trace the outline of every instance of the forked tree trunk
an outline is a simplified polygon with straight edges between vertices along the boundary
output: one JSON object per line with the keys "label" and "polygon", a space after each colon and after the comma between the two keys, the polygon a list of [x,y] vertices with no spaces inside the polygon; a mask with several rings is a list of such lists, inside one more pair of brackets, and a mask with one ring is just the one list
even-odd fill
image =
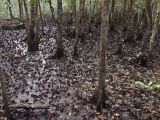
{"label": "forked tree trunk", "polygon": [[155,38],[157,31],[158,33],[158,28],[160,20],[160,0],[159,0],[157,6],[157,16],[156,14],[154,25],[152,30],[152,34],[150,38],[149,49],[149,57],[151,58],[153,56],[153,52],[152,54]]}
{"label": "forked tree trunk", "polygon": [[64,51],[62,37],[62,0],[57,0],[57,20],[56,24],[57,28],[56,37],[56,43],[57,41],[56,46],[57,44],[56,49],[55,57],[60,58],[64,56]]}
{"label": "forked tree trunk", "polygon": [[101,18],[102,18],[101,26],[100,39],[100,48],[99,69],[99,74],[98,87],[95,94],[91,100],[95,100],[94,102],[98,103],[97,104],[96,109],[98,112],[102,112],[102,108],[105,104],[105,100],[107,99],[107,95],[105,89],[105,84],[106,70],[106,66],[105,68],[106,64],[105,62],[106,60],[106,42],[108,41],[107,34],[108,36],[109,22],[109,0],[103,0],[102,5],[103,5]]}
{"label": "forked tree trunk", "polygon": [[76,27],[77,25],[76,30],[76,39],[73,47],[74,51],[73,56],[76,57],[78,56],[78,49],[79,41],[81,40],[83,43],[84,39],[84,33],[83,29],[84,25],[83,27],[84,22],[84,18],[85,4],[85,0],[80,0],[79,7],[79,12],[77,20],[77,24]]}

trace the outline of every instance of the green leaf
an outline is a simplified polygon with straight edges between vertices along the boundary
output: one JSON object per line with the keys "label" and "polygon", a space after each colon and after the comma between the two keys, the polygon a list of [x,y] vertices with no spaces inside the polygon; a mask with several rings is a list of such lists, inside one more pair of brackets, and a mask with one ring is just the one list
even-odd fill
{"label": "green leaf", "polygon": [[153,84],[151,85],[152,89],[160,88],[160,84]]}
{"label": "green leaf", "polygon": [[150,86],[154,83],[150,81],[148,85]]}
{"label": "green leaf", "polygon": [[148,88],[148,87],[144,82],[138,81],[134,83],[136,84],[143,87]]}
{"label": "green leaf", "polygon": [[138,81],[134,83],[140,86],[145,88],[152,89],[160,88],[160,84],[157,84],[150,81],[148,84],[143,83],[145,82]]}

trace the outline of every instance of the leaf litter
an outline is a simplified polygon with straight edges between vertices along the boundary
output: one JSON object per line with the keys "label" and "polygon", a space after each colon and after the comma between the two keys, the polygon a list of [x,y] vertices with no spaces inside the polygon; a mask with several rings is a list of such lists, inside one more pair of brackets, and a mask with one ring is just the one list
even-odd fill
{"label": "leaf litter", "polygon": [[[73,43],[75,39],[64,37],[63,42],[64,40],[65,57],[59,60],[55,59],[46,59],[48,56],[53,54],[56,48],[55,31],[56,30],[53,26],[50,33],[48,33],[50,27],[45,27],[45,32],[49,38],[46,38],[39,46],[40,50],[34,53],[28,53],[27,50],[26,35],[25,30],[7,30],[3,31],[3,40],[1,41],[1,46],[0,50],[1,54],[1,66],[5,69],[6,73],[4,77],[7,87],[9,98],[9,102],[15,117],[19,120],[26,118],[30,120],[76,120],[93,120],[91,119],[100,120],[136,120],[141,119],[147,120],[151,119],[156,120],[160,119],[160,89],[150,90],[135,86],[135,82],[142,80],[148,82],[150,81],[155,82],[160,82],[160,68],[159,64],[160,58],[159,56],[160,48],[157,44],[155,48],[155,56],[154,61],[149,62],[147,67],[141,67],[138,65],[133,66],[128,63],[127,59],[138,52],[139,48],[139,41],[136,41],[133,45],[126,43],[123,46],[123,55],[121,56],[113,55],[117,46],[118,38],[116,32],[109,32],[109,39],[107,47],[106,74],[107,72],[106,81],[106,89],[108,92],[108,100],[106,101],[109,106],[104,109],[102,114],[97,114],[95,111],[95,105],[91,104],[89,100],[97,86],[98,75],[99,39],[99,33],[97,28],[94,28],[93,32],[86,37],[85,43],[80,43],[79,56],[77,59],[72,57],[73,49]],[[4,115],[3,106],[1,101],[0,106],[1,106],[0,115]],[[46,109],[35,109],[39,107],[49,107]],[[19,106],[24,109],[13,109]]]}

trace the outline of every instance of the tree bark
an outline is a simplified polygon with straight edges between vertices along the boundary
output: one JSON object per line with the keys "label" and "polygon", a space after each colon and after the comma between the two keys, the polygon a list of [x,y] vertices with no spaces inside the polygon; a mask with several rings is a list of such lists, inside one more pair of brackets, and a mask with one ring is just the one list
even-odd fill
{"label": "tree bark", "polygon": [[25,0],[22,0],[23,2],[25,13],[26,17],[26,21],[29,21],[29,18],[28,7]]}
{"label": "tree bark", "polygon": [[146,33],[145,34],[142,39],[141,48],[141,52],[144,53],[147,45],[149,41],[150,35],[151,37],[152,25],[152,11],[151,4],[152,0],[146,0],[145,7],[147,19],[148,24],[148,28]]}
{"label": "tree bark", "polygon": [[19,8],[19,15],[20,19],[23,19],[23,15],[24,17],[23,12],[23,5],[22,0],[18,0]]}
{"label": "tree bark", "polygon": [[122,30],[124,31],[126,27],[126,8],[127,0],[123,0],[123,4],[122,15],[122,26],[123,24]]}
{"label": "tree bark", "polygon": [[1,84],[2,96],[4,105],[4,109],[6,114],[7,120],[14,120],[12,114],[10,112],[8,101],[7,93],[5,85],[3,78],[3,73],[0,67],[0,80]]}
{"label": "tree bark", "polygon": [[7,0],[7,1],[9,5],[9,9],[10,17],[13,18],[14,18],[12,11],[11,3],[10,0]]}
{"label": "tree bark", "polygon": [[102,108],[105,104],[105,99],[106,101],[107,97],[105,90],[105,85],[106,69],[106,61],[105,63],[106,59],[106,41],[108,41],[107,34],[108,36],[109,22],[109,0],[103,0],[102,5],[103,3],[102,16],[101,14],[102,21],[101,25],[100,40],[100,54],[99,58],[100,56],[99,63],[99,72],[98,87],[94,96],[93,97],[95,101],[96,102],[97,102],[96,110],[99,112],[102,112]]}
{"label": "tree bark", "polygon": [[123,40],[124,34],[127,28],[126,23],[126,10],[127,0],[123,0],[123,4],[122,13],[122,25],[121,29],[119,33],[118,46],[117,50],[116,50],[115,54],[122,54],[122,50]]}
{"label": "tree bark", "polygon": [[84,18],[85,4],[85,0],[80,0],[79,3],[79,12],[77,20],[77,24],[76,27],[77,25],[76,32],[76,39],[74,45],[73,49],[74,47],[74,51],[73,56],[76,57],[78,56],[78,47],[80,39],[82,43],[83,41],[84,43],[84,33],[83,29],[84,25],[83,27],[84,22]]}
{"label": "tree bark", "polygon": [[38,5],[40,17],[41,23],[42,33],[44,36],[44,26],[43,17],[42,13],[40,0],[38,0]]}
{"label": "tree bark", "polygon": [[110,15],[109,16],[110,28],[112,31],[113,23],[110,21],[113,21],[113,18],[115,6],[115,0],[111,0]]}
{"label": "tree bark", "polygon": [[73,23],[75,27],[76,21],[76,0],[72,0],[71,5],[72,17]]}
{"label": "tree bark", "polygon": [[54,21],[55,23],[56,21],[56,20],[54,16],[54,9],[52,5],[52,1],[50,0],[48,0],[49,5],[52,16],[52,18]]}
{"label": "tree bark", "polygon": [[38,9],[36,8],[38,8],[37,1],[29,3],[31,4],[30,13],[29,27],[28,34],[28,50],[29,52],[33,52],[38,50],[38,41],[37,37],[38,39],[37,35],[38,33],[37,32],[37,28],[36,29],[35,31],[35,27],[37,27],[36,25],[36,18],[38,17],[37,14],[38,10],[37,12]]}
{"label": "tree bark", "polygon": [[152,11],[151,4],[152,0],[144,0],[146,1],[145,5],[146,3],[145,7],[146,5],[146,11],[148,24],[148,30],[152,30]]}
{"label": "tree bark", "polygon": [[152,30],[152,34],[150,38],[149,49],[149,55],[148,55],[150,59],[153,55],[153,53],[152,53],[155,39],[156,33],[158,32],[158,28],[160,20],[160,0],[159,0],[157,6],[157,16],[156,14],[154,25]]}
{"label": "tree bark", "polygon": [[124,40],[124,42],[131,42],[133,39],[133,5],[134,1],[132,0],[128,0],[127,4],[128,2],[128,11],[127,16],[128,20],[126,21],[127,23],[127,34]]}
{"label": "tree bark", "polygon": [[56,51],[55,56],[58,58],[60,58],[64,56],[64,51],[62,37],[62,0],[57,0],[57,20],[56,24],[57,28],[56,36],[57,40],[56,39],[57,45],[56,43],[57,47],[56,45]]}

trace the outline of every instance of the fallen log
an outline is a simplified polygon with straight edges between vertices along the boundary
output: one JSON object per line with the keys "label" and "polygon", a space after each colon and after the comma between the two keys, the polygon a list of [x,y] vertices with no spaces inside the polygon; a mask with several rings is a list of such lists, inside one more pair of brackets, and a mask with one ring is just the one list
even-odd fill
{"label": "fallen log", "polygon": [[14,30],[25,29],[26,28],[24,23],[21,23],[17,25],[1,25],[3,31],[4,30]]}

